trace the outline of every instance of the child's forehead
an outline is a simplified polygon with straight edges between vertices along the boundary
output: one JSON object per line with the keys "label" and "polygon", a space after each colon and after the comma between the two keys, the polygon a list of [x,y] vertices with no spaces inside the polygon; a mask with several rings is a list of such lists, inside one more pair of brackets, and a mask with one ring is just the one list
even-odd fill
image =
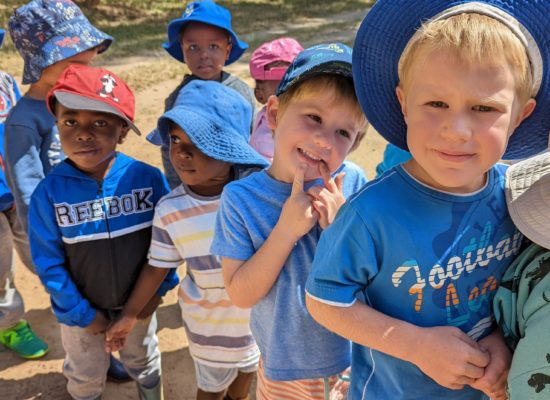
{"label": "child's forehead", "polygon": [[183,26],[181,32],[181,37],[183,40],[188,39],[194,39],[203,37],[204,34],[208,35],[208,38],[224,39],[228,39],[230,37],[229,32],[222,28],[212,25],[201,22],[195,21],[190,21]]}
{"label": "child's forehead", "polygon": [[55,102],[55,110],[56,116],[82,117],[89,117],[93,119],[106,119],[114,121],[119,121],[122,123],[126,123],[123,119],[116,115],[111,113],[92,110],[69,108],[65,106],[59,102]]}

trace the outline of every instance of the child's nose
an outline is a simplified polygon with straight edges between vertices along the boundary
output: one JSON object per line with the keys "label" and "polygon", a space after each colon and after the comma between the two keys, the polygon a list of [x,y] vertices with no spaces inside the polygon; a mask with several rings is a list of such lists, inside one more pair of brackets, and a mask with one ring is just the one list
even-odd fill
{"label": "child's nose", "polygon": [[330,149],[332,146],[331,133],[326,130],[322,129],[318,129],[315,135],[315,143],[319,146],[326,149]]}
{"label": "child's nose", "polygon": [[458,113],[450,116],[447,120],[443,128],[442,133],[444,137],[450,140],[460,140],[465,141],[469,139],[472,133],[471,126],[469,119],[464,113]]}
{"label": "child's nose", "polygon": [[85,128],[81,128],[78,133],[77,136],[77,140],[80,141],[89,141],[93,140],[93,135],[89,129]]}

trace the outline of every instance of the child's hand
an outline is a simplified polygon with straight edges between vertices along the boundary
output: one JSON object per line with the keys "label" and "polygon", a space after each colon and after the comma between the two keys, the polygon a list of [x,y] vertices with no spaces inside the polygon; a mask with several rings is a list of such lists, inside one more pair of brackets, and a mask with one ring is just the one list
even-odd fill
{"label": "child's hand", "polygon": [[329,400],[344,400],[348,398],[348,394],[350,383],[351,367],[348,367],[341,375],[338,380],[332,388],[329,395]]}
{"label": "child's hand", "polygon": [[507,400],[506,383],[512,359],[512,354],[506,345],[503,337],[500,331],[496,331],[477,343],[482,349],[489,353],[490,357],[490,361],[483,376],[470,385],[474,388],[482,391],[493,400]]}
{"label": "child's hand", "polygon": [[311,198],[303,190],[304,183],[305,165],[300,164],[296,171],[292,187],[291,195],[286,201],[282,209],[277,225],[286,231],[292,241],[296,242],[312,228],[318,220],[319,215],[313,208]]}
{"label": "child's hand", "polygon": [[466,384],[471,385],[484,375],[487,366],[490,360],[489,354],[479,347],[477,343],[469,337],[457,327],[439,327],[425,328],[425,333],[421,339],[410,360],[435,381],[446,388],[457,390],[463,388]]}
{"label": "child's hand", "polygon": [[137,319],[141,320],[147,318],[153,314],[156,310],[161,303],[162,305],[162,299],[159,295],[155,294],[149,301],[142,310],[137,316]]}
{"label": "child's hand", "polygon": [[320,226],[324,229],[332,223],[339,209],[345,202],[345,198],[342,192],[342,189],[345,172],[340,173],[335,179],[332,178],[329,170],[325,163],[321,163],[319,169],[324,183],[324,187],[318,186],[311,187],[307,192],[313,199],[312,204],[314,208],[318,213]]}
{"label": "child's hand", "polygon": [[117,351],[123,348],[127,337],[130,333],[134,327],[137,321],[136,317],[123,315],[108,327],[105,337],[105,351],[110,352]]}
{"label": "child's hand", "polygon": [[103,334],[108,326],[109,322],[102,312],[96,310],[96,314],[94,319],[92,323],[86,327],[86,330],[91,333],[95,335],[98,334]]}

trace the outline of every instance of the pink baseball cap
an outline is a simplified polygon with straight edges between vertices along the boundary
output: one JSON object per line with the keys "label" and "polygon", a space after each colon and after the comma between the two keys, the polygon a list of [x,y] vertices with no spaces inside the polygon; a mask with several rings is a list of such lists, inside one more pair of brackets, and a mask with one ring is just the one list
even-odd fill
{"label": "pink baseball cap", "polygon": [[253,52],[249,65],[251,75],[253,79],[260,80],[281,80],[289,66],[280,66],[266,69],[266,66],[275,62],[279,61],[291,63],[294,59],[303,49],[299,42],[292,38],[284,37],[263,44]]}

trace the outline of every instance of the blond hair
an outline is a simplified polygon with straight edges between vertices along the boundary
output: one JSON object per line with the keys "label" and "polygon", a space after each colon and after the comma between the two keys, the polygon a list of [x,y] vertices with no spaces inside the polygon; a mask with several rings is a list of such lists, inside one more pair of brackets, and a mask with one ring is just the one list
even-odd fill
{"label": "blond hair", "polygon": [[320,93],[333,93],[333,98],[332,100],[334,104],[340,104],[345,103],[349,105],[353,114],[361,125],[361,129],[356,137],[350,152],[356,149],[364,137],[368,126],[367,120],[358,101],[352,79],[350,78],[335,74],[322,74],[306,79],[291,86],[289,89],[278,96],[279,102],[279,109],[277,117],[278,119],[283,115],[291,100],[299,100],[308,97],[314,96]]}
{"label": "blond hair", "polygon": [[515,79],[516,91],[520,99],[526,100],[532,96],[533,77],[528,56],[525,47],[511,29],[495,19],[484,15],[473,13],[463,13],[445,19],[427,22],[421,26],[409,44],[400,60],[399,75],[400,84],[407,84],[410,80],[411,66],[422,50],[423,54],[447,50],[453,52],[459,61],[471,65],[477,64],[488,65],[497,64],[504,59],[509,66]]}

